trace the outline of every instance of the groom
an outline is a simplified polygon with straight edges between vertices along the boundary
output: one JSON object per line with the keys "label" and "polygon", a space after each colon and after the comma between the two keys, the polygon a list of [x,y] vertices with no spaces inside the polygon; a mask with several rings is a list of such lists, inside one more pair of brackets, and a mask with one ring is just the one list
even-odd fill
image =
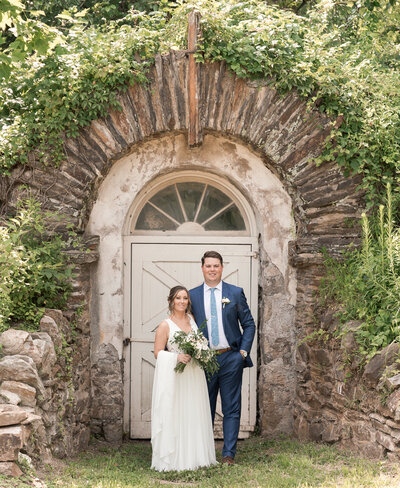
{"label": "groom", "polygon": [[[192,304],[192,311],[196,322],[199,326],[207,320],[207,325],[203,331],[209,342],[211,348],[217,350],[217,359],[220,366],[219,371],[208,380],[208,387],[212,419],[214,421],[218,391],[220,391],[223,417],[224,446],[222,451],[223,463],[233,464],[240,425],[241,403],[241,392],[243,368],[254,366],[249,355],[255,332],[255,324],[245,297],[243,289],[221,281],[223,269],[223,258],[217,251],[207,251],[201,259],[204,284],[189,291]],[[243,331],[239,328],[239,322]]]}

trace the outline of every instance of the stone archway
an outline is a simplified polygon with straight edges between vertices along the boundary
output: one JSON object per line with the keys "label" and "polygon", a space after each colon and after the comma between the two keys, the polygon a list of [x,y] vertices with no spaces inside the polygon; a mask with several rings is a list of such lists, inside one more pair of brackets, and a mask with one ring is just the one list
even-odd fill
{"label": "stone archway", "polygon": [[[126,220],[130,221],[131,207],[138,194],[151,192],[153,179],[165,174],[170,176],[191,170],[208,176],[211,181],[225,180],[235,187],[238,194],[248,202],[256,218],[252,231],[253,240],[258,241],[261,268],[260,279],[255,278],[255,287],[263,288],[259,311],[261,318],[259,322],[260,356],[259,404],[263,411],[269,409],[265,425],[273,433],[292,432],[295,384],[294,363],[294,308],[296,301],[296,284],[295,271],[288,261],[288,246],[293,237],[294,227],[291,200],[279,179],[265,166],[260,158],[245,146],[218,135],[206,135],[202,147],[188,150],[184,134],[164,135],[135,147],[118,161],[101,185],[89,222],[88,232],[100,236],[100,258],[96,274],[95,292],[92,296],[93,307],[98,314],[93,322],[92,343],[95,351],[103,343],[113,344],[119,355],[127,358],[125,377],[128,381],[130,368],[129,349],[122,347],[123,338],[130,335],[126,329],[129,313],[125,314],[125,328],[123,308],[130,310],[128,292],[124,289],[123,278],[129,258],[129,251],[123,248],[123,235],[129,236],[129,226],[124,225]],[[279,401],[274,405],[268,397],[270,391],[279,392]],[[214,236],[214,248],[222,244],[222,237]],[[125,431],[129,430],[128,415],[125,411]],[[274,353],[274,358],[266,361],[267,350]],[[129,407],[128,403],[129,395],[125,393],[125,408]]]}
{"label": "stone archway", "polygon": [[[262,320],[267,320],[275,313],[293,314],[294,328],[286,332],[289,342],[279,336],[274,342],[261,345],[260,356],[265,367],[261,370],[260,383],[266,385],[260,398],[260,425],[263,433],[290,432],[293,428],[293,396],[287,399],[285,374],[277,373],[287,368],[294,383],[294,352],[295,334],[303,336],[312,325],[312,306],[317,285],[321,275],[321,246],[336,253],[358,236],[357,226],[352,225],[357,221],[360,196],[357,192],[358,178],[345,178],[333,161],[316,168],[312,158],[319,155],[332,126],[331,121],[315,110],[309,110],[294,92],[282,97],[266,83],[239,79],[229,71],[224,63],[207,63],[200,67],[200,117],[206,134],[226,137],[226,143],[240,144],[251,149],[270,172],[276,175],[291,200],[294,221],[293,238],[289,246],[290,264],[297,269],[297,295],[295,308],[289,303],[288,308],[284,292],[288,276],[280,271],[263,256],[265,271],[260,281],[262,290],[273,290],[272,299],[263,307]],[[117,168],[116,162],[143,144],[166,133],[181,137],[186,133],[188,114],[187,91],[187,58],[185,53],[172,53],[158,58],[150,73],[150,85],[129,87],[119,96],[122,112],[111,112],[107,118],[95,121],[76,138],[65,140],[66,159],[59,168],[43,168],[36,164],[34,154],[30,155],[30,165],[15,168],[9,177],[2,179],[0,200],[12,208],[21,193],[20,185],[27,185],[42,201],[44,207],[64,213],[66,220],[84,233],[102,181]],[[113,344],[104,342],[104,337],[94,335],[93,363],[93,377],[104,375],[101,364],[114,364],[109,378],[117,379],[120,358]],[[78,266],[78,275],[71,307],[79,305],[82,300],[87,300],[87,309],[83,315],[85,324],[81,335],[88,337],[88,324],[97,322],[96,313],[89,318],[91,282],[86,263]],[[96,398],[96,408],[104,416],[106,411],[118,412],[114,405],[103,405]],[[277,412],[282,411],[282,405],[288,405],[283,417]]]}

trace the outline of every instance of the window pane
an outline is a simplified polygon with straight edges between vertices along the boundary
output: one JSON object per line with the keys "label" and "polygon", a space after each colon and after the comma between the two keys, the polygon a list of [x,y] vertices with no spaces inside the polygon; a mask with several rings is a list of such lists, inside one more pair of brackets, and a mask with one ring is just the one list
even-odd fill
{"label": "window pane", "polygon": [[237,207],[234,205],[205,225],[205,229],[209,231],[226,230],[246,230],[245,223]]}
{"label": "window pane", "polygon": [[215,188],[209,186],[206,191],[206,193],[197,221],[201,224],[221,209],[230,203],[231,199],[219,190]]}
{"label": "window pane", "polygon": [[197,208],[201,198],[205,185],[201,183],[178,183],[177,186],[187,215],[188,221],[193,221],[196,213]]}
{"label": "window pane", "polygon": [[137,220],[135,229],[140,230],[176,230],[177,226],[176,224],[166,217],[153,207],[147,203],[142,210]]}
{"label": "window pane", "polygon": [[149,200],[154,204],[169,215],[176,219],[178,222],[182,223],[184,220],[183,216],[174,185],[172,185],[162,190],[155,195]]}

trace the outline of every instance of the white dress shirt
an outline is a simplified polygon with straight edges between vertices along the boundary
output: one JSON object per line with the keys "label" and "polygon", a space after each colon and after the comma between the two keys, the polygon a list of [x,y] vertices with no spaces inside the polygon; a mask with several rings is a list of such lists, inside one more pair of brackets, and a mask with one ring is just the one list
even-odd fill
{"label": "white dress shirt", "polygon": [[208,336],[210,341],[210,347],[213,349],[224,349],[230,347],[225,335],[223,327],[222,312],[222,281],[215,287],[214,296],[215,294],[217,313],[218,321],[219,343],[216,345],[212,343],[211,334],[211,321],[210,300],[211,294],[210,287],[204,282],[204,300],[205,314],[207,321]]}

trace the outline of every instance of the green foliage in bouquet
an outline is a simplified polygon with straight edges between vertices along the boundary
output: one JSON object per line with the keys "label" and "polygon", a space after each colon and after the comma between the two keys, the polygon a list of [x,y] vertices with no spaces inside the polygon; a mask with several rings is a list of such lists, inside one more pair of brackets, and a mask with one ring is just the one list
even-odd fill
{"label": "green foliage in bouquet", "polygon": [[[192,331],[187,334],[182,331],[180,331],[175,333],[171,341],[172,343],[176,344],[181,352],[185,354],[189,354],[192,358],[192,360],[198,363],[200,367],[204,370],[208,378],[209,378],[218,371],[219,367],[216,357],[215,351],[209,348],[207,339],[204,336],[201,331]],[[186,364],[179,362],[175,368],[175,371],[181,373],[184,371]]]}

